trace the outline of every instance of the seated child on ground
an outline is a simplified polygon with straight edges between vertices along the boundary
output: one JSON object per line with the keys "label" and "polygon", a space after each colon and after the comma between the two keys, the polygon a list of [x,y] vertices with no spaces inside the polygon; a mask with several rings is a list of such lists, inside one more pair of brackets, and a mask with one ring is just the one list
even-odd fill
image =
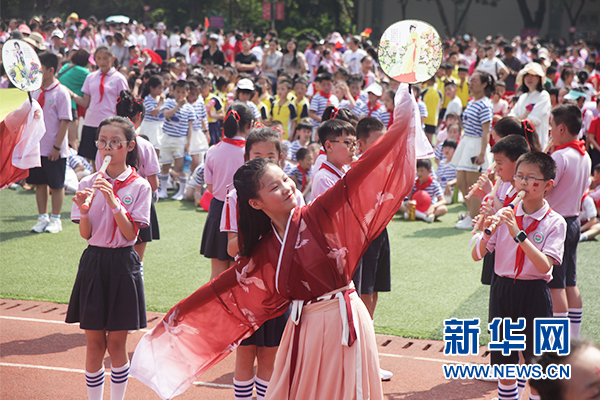
{"label": "seated child on ground", "polygon": [[[456,142],[458,144],[460,140],[460,136],[461,134],[460,129],[460,125],[457,123],[453,123],[448,125],[447,130],[447,138],[453,138]],[[439,142],[434,151],[435,162],[439,165],[441,161],[446,161],[448,164],[448,160],[445,159],[443,153],[443,144],[446,139]]]}
{"label": "seated child on ground", "polygon": [[457,172],[456,167],[450,164],[456,148],[457,146],[457,141],[453,138],[447,138],[442,145],[443,155],[443,159],[440,163],[436,171],[436,177],[442,188],[447,204],[452,204],[452,198],[453,188],[456,183]]}
{"label": "seated child on ground", "polygon": [[[446,202],[441,185],[431,175],[431,160],[417,160],[417,176],[415,180],[415,185],[411,194],[411,199],[417,191],[423,190],[427,193],[430,199],[430,205],[423,211],[419,211],[420,205],[421,204],[417,203],[416,217],[430,223],[437,217],[444,215],[447,211]],[[409,210],[407,202],[405,202],[400,206],[400,211],[405,213],[405,219],[407,219],[407,214]]]}

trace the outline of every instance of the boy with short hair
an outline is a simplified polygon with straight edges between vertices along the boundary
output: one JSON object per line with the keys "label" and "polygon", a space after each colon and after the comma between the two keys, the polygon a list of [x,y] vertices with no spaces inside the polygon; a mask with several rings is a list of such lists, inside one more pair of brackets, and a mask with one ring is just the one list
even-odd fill
{"label": "boy with short hair", "polygon": [[[36,188],[36,199],[39,215],[37,223],[31,228],[32,232],[40,233],[44,232],[57,233],[62,230],[60,215],[65,193],[64,186],[68,153],[68,139],[66,134],[68,125],[72,118],[71,100],[69,90],[61,84],[55,77],[55,73],[58,67],[58,56],[48,51],[40,53],[39,57],[42,68],[42,87],[31,95],[38,101],[42,109],[46,131],[40,142],[41,166],[29,169],[29,177],[25,180]],[[48,218],[48,202],[49,190],[52,195],[52,206],[51,216]]]}
{"label": "boy with short hair", "polygon": [[332,93],[333,81],[331,74],[327,73],[321,73],[315,78],[315,82],[318,82],[320,90],[312,97],[309,110],[309,115],[314,130],[317,129],[322,121],[322,116],[325,109],[329,104]]}
{"label": "boy with short hair", "polygon": [[277,85],[277,91],[278,97],[272,104],[270,112],[272,121],[280,121],[283,126],[283,135],[282,139],[286,140],[291,137],[291,133],[295,131],[297,115],[296,106],[294,102],[287,99],[291,89],[291,84],[287,81],[283,81]]}
{"label": "boy with short hair", "polygon": [[[500,210],[497,216],[486,217],[484,228],[489,228],[493,222],[502,221],[489,235],[484,231],[472,251],[472,258],[478,262],[487,253],[495,250],[495,272],[497,276],[493,280],[490,295],[489,317],[490,322],[495,318],[510,318],[514,323],[519,318],[525,318],[526,322],[524,330],[526,347],[522,353],[526,363],[531,363],[533,355],[534,318],[548,318],[552,316],[552,303],[547,283],[552,279],[553,266],[561,263],[563,255],[563,246],[567,228],[564,219],[556,212],[552,210],[544,197],[552,188],[556,174],[556,165],[551,157],[541,152],[530,152],[521,156],[517,162],[515,183],[519,191],[524,190],[527,194],[515,208],[505,207]],[[498,381],[499,399],[515,399],[519,397],[517,379],[502,379]],[[519,363],[519,355],[516,350],[505,356],[499,351],[491,351],[491,365]],[[530,394],[530,399],[539,397]]]}
{"label": "boy with short hair", "polygon": [[205,78],[200,78],[199,82],[207,113],[208,128],[210,137],[209,145],[213,145],[219,142],[221,138],[221,124],[225,115],[223,103],[218,96],[211,92],[212,85],[209,79]]}
{"label": "boy with short hair", "polygon": [[445,113],[453,112],[459,116],[462,114],[462,104],[461,99],[457,97],[457,86],[454,81],[446,82],[444,90],[445,90],[445,98],[448,99],[448,104],[447,104]]}
{"label": "boy with short hair", "polygon": [[[391,267],[389,239],[387,229],[385,227],[381,234],[373,240],[365,252],[361,261],[360,272],[360,280],[356,273],[354,281],[361,298],[370,314],[372,320],[373,320],[379,292],[391,292]],[[365,117],[359,121],[356,130],[360,154],[362,154],[379,138],[385,134],[386,128],[384,124],[376,118],[370,117]],[[380,368],[380,378],[385,381],[389,380],[394,376],[392,372]]]}
{"label": "boy with short hair", "polygon": [[436,172],[436,177],[442,188],[446,202],[446,204],[452,204],[452,196],[453,186],[456,185],[456,180],[457,172],[456,167],[450,164],[458,143],[456,139],[452,138],[447,138],[442,144],[443,159],[440,162]]}
{"label": "boy with short hair", "polygon": [[[446,137],[454,139],[459,144],[461,134],[460,129],[460,125],[457,123],[453,123],[448,125],[447,130]],[[445,141],[439,141],[434,151],[434,157],[437,164],[439,165],[442,161],[446,161],[443,154],[443,145]]]}
{"label": "boy with short hair", "polygon": [[334,185],[338,180],[342,178],[346,171],[345,167],[351,163],[355,154],[355,150],[357,146],[355,128],[349,123],[345,121],[337,119],[332,119],[326,121],[319,126],[318,131],[319,140],[326,154],[327,158],[313,177],[312,190],[312,198],[313,200]]}
{"label": "boy with short hair", "polygon": [[383,90],[381,86],[377,83],[373,83],[368,87],[366,89],[368,100],[364,108],[363,107],[363,112],[366,116],[375,118],[381,122],[385,125],[386,127],[390,117],[390,114],[387,110],[385,106],[379,101],[383,94]]}
{"label": "boy with short hair", "polygon": [[291,171],[290,176],[295,182],[297,187],[302,193],[305,198],[309,197],[308,195],[311,189],[311,168],[314,160],[312,152],[306,148],[302,147],[296,152],[295,157],[298,162],[297,166]]}
{"label": "boy with short hair", "polygon": [[466,107],[468,102],[469,96],[468,73],[468,67],[462,66],[458,66],[458,76],[459,80],[456,84],[457,91],[456,92],[457,96],[461,101],[463,110]]}
{"label": "boy with short hair", "polygon": [[427,116],[424,120],[425,128],[424,130],[429,141],[432,143],[437,127],[439,114],[443,96],[436,84],[435,76],[426,82],[427,88],[422,92],[421,97],[427,108]]}
{"label": "boy with short hair", "polygon": [[297,126],[294,133],[294,137],[296,137],[296,140],[290,143],[288,154],[288,159],[293,161],[297,161],[296,156],[297,151],[302,148],[306,148],[310,142],[310,137],[312,133],[312,126],[307,121],[301,121]]}
{"label": "boy with short hair", "polygon": [[171,166],[173,164],[175,172],[179,178],[179,191],[171,198],[175,200],[183,200],[185,196],[185,188],[187,181],[187,176],[183,171],[184,156],[189,153],[193,131],[193,122],[197,119],[193,106],[187,102],[189,87],[187,81],[179,80],[173,84],[173,99],[166,99],[160,110],[162,111],[165,118],[165,122],[163,126],[163,137],[161,145],[160,158],[160,162],[162,166],[162,170],[159,176],[160,181],[159,198],[167,198],[167,183]]}
{"label": "boy with short hair", "polygon": [[[411,198],[416,191],[424,190],[428,194],[432,202],[424,213],[416,209],[415,213],[416,217],[429,223],[433,222],[435,218],[443,215],[447,213],[446,201],[444,195],[444,193],[439,182],[435,180],[431,173],[432,169],[431,161],[427,159],[420,160],[417,160],[417,174],[415,181],[415,185],[411,193]],[[400,206],[400,211],[405,213],[405,219],[408,219],[408,206],[406,202]]]}
{"label": "boy with short hair", "polygon": [[310,101],[306,96],[307,91],[308,87],[308,82],[304,78],[300,78],[295,81],[293,86],[296,97],[294,103],[296,107],[297,115],[297,122],[299,125],[301,121],[309,118]]}
{"label": "boy with short hair", "polygon": [[571,335],[575,338],[579,337],[582,315],[582,302],[580,293],[576,283],[576,269],[577,247],[579,239],[580,223],[578,218],[581,200],[588,187],[589,172],[591,168],[591,160],[585,149],[585,140],[578,140],[578,136],[582,123],[582,117],[580,109],[576,105],[564,104],[552,108],[551,133],[555,147],[552,157],[556,164],[557,171],[553,186],[549,191],[547,200],[551,207],[565,219],[567,226],[567,232],[564,244],[564,256],[562,264],[554,268],[553,279],[549,284],[552,295],[552,302],[555,316],[560,317],[568,316],[571,320]]}

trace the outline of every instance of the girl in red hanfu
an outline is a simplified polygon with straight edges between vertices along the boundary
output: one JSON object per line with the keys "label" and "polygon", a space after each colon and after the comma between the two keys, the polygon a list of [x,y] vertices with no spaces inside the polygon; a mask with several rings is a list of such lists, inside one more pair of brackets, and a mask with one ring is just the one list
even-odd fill
{"label": "girl in red hanfu", "polygon": [[369,313],[352,286],[352,277],[359,261],[372,240],[381,233],[412,188],[415,177],[415,153],[427,153],[425,137],[420,130],[417,105],[406,84],[402,84],[397,93],[394,123],[386,134],[373,144],[338,183],[305,207],[296,207],[295,185],[279,167],[264,159],[251,160],[236,172],[234,182],[239,198],[240,216],[240,256],[235,265],[173,307],[161,323],[141,339],[133,357],[131,374],[154,390],[165,400],[183,392],[201,374],[224,358],[245,338],[249,336],[265,321],[283,313],[292,302],[292,312],[281,342],[271,381],[265,398],[298,400],[311,399],[383,399],[376,342]]}

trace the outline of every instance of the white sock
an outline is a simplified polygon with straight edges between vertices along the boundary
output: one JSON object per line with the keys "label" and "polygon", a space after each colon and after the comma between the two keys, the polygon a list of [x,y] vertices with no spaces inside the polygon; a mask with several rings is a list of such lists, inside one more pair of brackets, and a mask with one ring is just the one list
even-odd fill
{"label": "white sock", "polygon": [[159,180],[159,190],[162,191],[166,192],[166,186],[168,181],[169,175],[169,174],[164,175],[160,174],[158,174]]}
{"label": "white sock", "polygon": [[538,395],[534,395],[530,393],[529,398],[529,400],[541,400],[541,397]]}
{"label": "white sock", "polygon": [[235,394],[235,400],[242,400],[251,399],[254,385],[254,377],[247,381],[239,381],[234,378],[233,380],[234,384]]}
{"label": "white sock", "polygon": [[588,235],[585,233],[581,233],[579,241],[581,242],[589,240],[588,239]]}
{"label": "white sock", "polygon": [[257,396],[257,400],[263,400],[265,396],[268,387],[269,381],[266,381],[261,379],[256,376],[254,377],[255,381]]}
{"label": "white sock", "polygon": [[553,312],[553,317],[556,318],[566,318],[568,317],[568,313],[563,313]]}
{"label": "white sock", "polygon": [[95,372],[91,372],[85,371],[87,390],[89,400],[102,400],[103,396],[104,383],[105,377],[105,369],[103,366],[101,369]]}
{"label": "white sock", "polygon": [[518,392],[517,381],[513,384],[509,385],[504,385],[499,382],[498,383],[498,399],[501,400],[517,400]]}
{"label": "white sock", "polygon": [[568,313],[568,317],[570,320],[570,329],[571,339],[575,339],[579,338],[580,334],[581,325],[582,319],[582,308],[569,308]]}
{"label": "white sock", "polygon": [[516,399],[521,399],[522,394],[524,390],[526,384],[526,380],[524,379],[517,379],[518,391],[518,398]]}
{"label": "white sock", "polygon": [[51,218],[60,219],[60,215],[57,215],[51,214]]}
{"label": "white sock", "polygon": [[48,218],[50,216],[46,213],[42,214],[39,214],[39,218],[40,217]]}
{"label": "white sock", "polygon": [[187,176],[180,176],[179,179],[179,189],[178,194],[185,194],[185,191],[187,183]]}
{"label": "white sock", "polygon": [[121,367],[111,367],[111,400],[121,400],[124,398],[128,379],[130,365],[128,361],[126,364]]}
{"label": "white sock", "polygon": [[416,218],[423,220],[427,217],[427,214],[418,210],[415,210],[415,214]]}

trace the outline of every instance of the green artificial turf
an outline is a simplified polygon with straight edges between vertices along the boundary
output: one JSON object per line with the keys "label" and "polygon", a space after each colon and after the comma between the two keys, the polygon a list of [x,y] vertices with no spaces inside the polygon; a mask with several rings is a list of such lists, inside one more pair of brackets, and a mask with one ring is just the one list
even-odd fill
{"label": "green artificial turf", "polygon": [[[388,225],[392,262],[392,292],[380,294],[375,316],[376,332],[408,337],[438,339],[443,339],[443,320],[447,318],[481,318],[481,344],[487,343],[487,305],[490,287],[480,284],[481,264],[472,261],[468,244],[472,234],[454,229],[457,213],[467,210],[463,205],[450,205],[448,214],[430,225],[420,221],[408,222],[397,217]],[[36,234],[28,232],[38,219],[34,191],[15,191],[6,189],[0,192],[0,296],[6,298],[39,300],[68,303],[80,256],[87,244],[79,235],[78,226],[70,222],[71,195],[67,195],[62,214],[63,230],[60,234]],[[162,239],[148,244],[144,264],[145,290],[148,311],[165,311],[208,281],[210,274],[210,262],[198,253],[206,214],[194,208],[191,202],[164,200],[156,204]],[[578,280],[584,303],[582,336],[600,343],[600,281],[599,242],[580,242],[578,253]]]}

